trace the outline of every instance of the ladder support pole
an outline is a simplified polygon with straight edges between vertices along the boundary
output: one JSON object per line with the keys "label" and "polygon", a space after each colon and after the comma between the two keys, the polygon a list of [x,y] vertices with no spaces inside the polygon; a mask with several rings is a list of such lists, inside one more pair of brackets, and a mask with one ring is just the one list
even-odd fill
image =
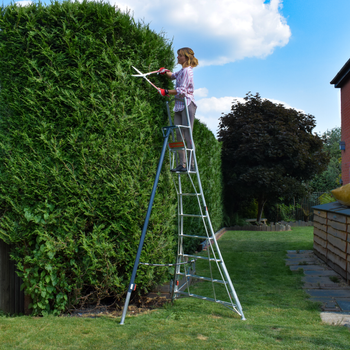
{"label": "ladder support pole", "polygon": [[135,279],[138,266],[144,241],[146,234],[149,221],[151,214],[154,199],[156,191],[165,154],[170,133],[172,129],[170,128],[166,128],[166,134],[165,134],[163,146],[159,162],[153,187],[149,203],[146,217],[141,235],[138,249],[135,261],[131,278],[128,289],[126,300],[124,305],[123,312],[121,320],[120,325],[123,325],[128,307],[132,291],[135,289],[134,286]]}

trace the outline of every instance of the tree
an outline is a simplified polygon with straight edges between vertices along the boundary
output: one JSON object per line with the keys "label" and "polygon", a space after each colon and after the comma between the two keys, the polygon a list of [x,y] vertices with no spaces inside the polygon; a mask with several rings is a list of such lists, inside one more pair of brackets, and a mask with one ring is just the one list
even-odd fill
{"label": "tree", "polygon": [[330,161],[325,171],[317,175],[311,180],[310,185],[314,191],[321,192],[326,192],[340,186],[341,168],[341,151],[339,148],[339,142],[341,139],[341,127],[337,127],[330,130],[328,130],[322,134],[319,135],[324,143],[324,150],[328,153],[330,157]]}
{"label": "tree", "polygon": [[323,144],[321,138],[311,132],[315,126],[315,118],[311,115],[300,112],[294,109],[289,109],[280,104],[276,104],[268,100],[261,98],[259,94],[253,95],[248,92],[243,103],[234,101],[230,113],[223,115],[220,119],[218,138],[222,143],[222,162],[225,193],[225,203],[226,207],[231,205],[233,199],[244,199],[255,198],[258,203],[258,211],[257,220],[260,221],[263,209],[267,200],[273,201],[282,196],[294,196],[304,191],[304,182],[311,179],[314,175],[322,172],[328,164],[329,157],[323,149]]}

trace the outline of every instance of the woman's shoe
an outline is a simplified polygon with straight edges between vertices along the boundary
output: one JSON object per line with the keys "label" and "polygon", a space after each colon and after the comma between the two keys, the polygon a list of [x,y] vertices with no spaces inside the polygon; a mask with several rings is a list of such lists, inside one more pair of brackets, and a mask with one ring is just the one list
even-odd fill
{"label": "woman's shoe", "polygon": [[[185,167],[181,164],[176,167],[177,168],[171,169],[171,173],[172,172],[187,171],[187,168]],[[184,169],[186,170],[183,170]]]}

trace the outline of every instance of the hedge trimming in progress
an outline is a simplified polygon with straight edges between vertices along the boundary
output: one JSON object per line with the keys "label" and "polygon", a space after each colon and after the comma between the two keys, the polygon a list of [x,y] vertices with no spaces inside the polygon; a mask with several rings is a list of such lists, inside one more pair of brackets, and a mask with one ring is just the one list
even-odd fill
{"label": "hedge trimming in progress", "polygon": [[[135,22],[129,14],[121,12],[110,4],[91,2],[54,1],[48,6],[34,4],[24,7],[13,5],[1,8],[0,31],[0,238],[10,245],[26,294],[31,296],[33,314],[42,315],[49,313],[58,314],[87,303],[98,303],[106,297],[122,298],[126,292],[134,261],[163,142],[161,127],[168,124],[164,99],[142,79],[131,77],[133,65],[145,72],[157,69],[162,66],[172,69],[174,65],[174,56],[171,44],[165,37],[154,32],[147,25]],[[141,262],[174,263],[176,242],[176,196],[168,165],[164,163],[141,258]],[[214,226],[219,229],[222,221],[220,148],[212,133],[202,124],[197,121],[194,130],[199,164],[203,164],[202,181]],[[169,277],[165,268],[139,266],[136,280],[138,293],[145,293]],[[172,88],[172,83],[163,77],[154,75],[152,81],[163,88]]]}

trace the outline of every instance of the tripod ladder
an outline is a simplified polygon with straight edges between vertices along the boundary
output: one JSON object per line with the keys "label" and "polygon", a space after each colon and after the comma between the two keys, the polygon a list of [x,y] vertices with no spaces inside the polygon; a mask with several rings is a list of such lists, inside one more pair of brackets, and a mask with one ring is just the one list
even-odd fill
{"label": "tripod ladder", "polygon": [[[178,245],[177,258],[174,277],[174,281],[172,285],[172,295],[174,300],[183,296],[192,297],[215,302],[223,305],[236,312],[245,320],[242,308],[236,293],[219,248],[210,218],[202,187],[196,156],[195,146],[193,140],[192,128],[191,130],[187,105],[185,102],[185,107],[187,119],[187,125],[181,125],[175,126],[177,133],[181,140],[169,144],[170,164],[171,169],[176,168],[178,155],[176,154],[179,150],[185,152],[186,166],[188,171],[184,172],[179,171],[174,174],[173,178],[178,200]],[[192,292],[191,281],[203,281],[211,283],[212,297],[198,295]],[[186,240],[192,240],[194,239],[201,240],[206,254],[200,253],[195,253],[189,254],[185,252]],[[189,228],[192,219],[193,225],[197,219],[202,222],[202,230],[199,232],[192,233],[185,232],[184,227]],[[196,268],[194,262],[198,260],[205,262],[208,266],[203,268],[203,262],[201,265],[203,271],[208,270],[207,274],[196,274]],[[217,294],[215,285],[221,285],[220,298]],[[186,145],[185,135],[186,131],[189,145]],[[167,108],[169,116],[170,122],[171,120],[169,108]],[[219,299],[226,295],[226,300]],[[196,205],[198,210],[193,212]],[[191,264],[184,263],[192,260]],[[196,228],[201,225],[197,223]],[[187,226],[185,222],[187,219]]]}
{"label": "tripod ladder", "polygon": [[[131,278],[120,324],[123,326],[132,291],[136,288],[134,283],[137,269],[150,216],[161,169],[164,159],[166,148],[168,148],[171,169],[175,169],[178,164],[178,151],[184,152],[186,164],[186,171],[173,172],[173,179],[177,194],[178,202],[178,245],[176,263],[167,266],[175,265],[174,278],[171,288],[172,300],[187,296],[210,301],[220,304],[239,314],[244,321],[245,319],[242,308],[229,275],[217,242],[210,218],[203,191],[198,167],[187,105],[184,98],[187,121],[187,125],[173,125],[168,102],[166,102],[170,125],[162,129],[164,141],[145,221],[143,228]],[[193,281],[203,281],[211,284],[211,296],[201,296],[193,293]],[[204,253],[186,253],[185,247],[188,240],[201,240]],[[201,232],[184,232],[184,227],[190,227],[191,221],[200,220],[202,228]],[[195,272],[197,268],[202,271],[201,276]],[[207,266],[203,268],[202,264],[196,262],[206,262]],[[186,212],[186,210],[193,210],[197,207],[196,212]],[[221,288],[217,294],[217,284]],[[177,140],[175,140],[174,130],[177,135]],[[171,134],[172,142],[168,142]],[[148,264],[159,266],[158,264]],[[209,273],[204,273],[207,269]],[[198,228],[199,224],[194,225]],[[186,138],[189,144],[186,144]]]}

